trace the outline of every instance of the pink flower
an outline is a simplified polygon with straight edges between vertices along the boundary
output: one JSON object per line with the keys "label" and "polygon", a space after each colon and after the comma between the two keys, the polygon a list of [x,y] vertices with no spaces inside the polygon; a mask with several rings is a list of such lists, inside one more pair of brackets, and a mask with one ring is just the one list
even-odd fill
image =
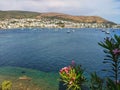
{"label": "pink flower", "polygon": [[75,77],[72,77],[69,83],[70,84],[71,84],[75,81]]}
{"label": "pink flower", "polygon": [[120,50],[116,48],[117,49],[115,49],[112,51],[114,55],[116,55],[120,54]]}
{"label": "pink flower", "polygon": [[72,77],[72,80],[75,81],[75,77]]}
{"label": "pink flower", "polygon": [[60,72],[61,73],[64,71],[61,69]]}
{"label": "pink flower", "polygon": [[120,80],[116,80],[118,81],[114,81],[115,83],[120,84]]}
{"label": "pink flower", "polygon": [[72,84],[73,82],[74,81],[70,81],[69,84]]}
{"label": "pink flower", "polygon": [[120,82],[118,79],[117,81],[118,85]]}
{"label": "pink flower", "polygon": [[71,68],[70,65],[69,67],[65,67],[60,70],[60,73],[66,72],[64,73],[68,74]]}
{"label": "pink flower", "polygon": [[75,61],[73,59],[72,61],[72,66],[74,66],[75,65]]}

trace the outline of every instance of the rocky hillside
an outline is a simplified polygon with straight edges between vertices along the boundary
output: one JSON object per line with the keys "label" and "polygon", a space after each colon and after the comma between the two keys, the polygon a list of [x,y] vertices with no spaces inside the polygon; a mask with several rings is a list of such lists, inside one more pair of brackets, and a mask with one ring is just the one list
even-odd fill
{"label": "rocky hillside", "polygon": [[21,11],[0,11],[0,19],[4,19],[9,18],[7,19],[12,18],[36,18],[40,19],[41,18],[54,19],[58,19],[70,21],[76,22],[91,23],[106,23],[107,25],[107,23],[111,24],[115,24],[116,23],[107,20],[98,16],[76,16],[70,15],[59,13],[41,13],[35,12]]}

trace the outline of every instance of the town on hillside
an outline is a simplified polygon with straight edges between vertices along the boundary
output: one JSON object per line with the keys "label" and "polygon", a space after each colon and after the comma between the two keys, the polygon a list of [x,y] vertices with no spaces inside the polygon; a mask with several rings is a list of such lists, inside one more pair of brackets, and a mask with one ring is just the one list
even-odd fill
{"label": "town on hillside", "polygon": [[114,23],[106,20],[100,17],[94,16],[72,16],[63,14],[55,13],[48,13],[42,14],[31,12],[33,13],[29,12],[23,12],[19,11],[15,12],[15,10],[13,13],[13,11],[8,13],[7,11],[1,12],[0,11],[1,16],[0,14],[0,29],[4,29],[19,28],[35,27],[44,28],[120,28],[120,25]]}

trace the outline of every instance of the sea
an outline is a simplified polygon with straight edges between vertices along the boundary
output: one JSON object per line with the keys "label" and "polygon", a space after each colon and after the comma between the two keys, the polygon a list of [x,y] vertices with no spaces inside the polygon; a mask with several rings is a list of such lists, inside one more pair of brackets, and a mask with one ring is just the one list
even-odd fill
{"label": "sea", "polygon": [[[102,72],[102,69],[106,67],[107,66],[103,64],[103,62],[105,55],[102,47],[98,45],[98,42],[103,41],[105,37],[113,37],[114,35],[115,34],[120,35],[120,30],[118,29],[109,29],[110,34],[107,34],[100,29],[90,29],[92,28],[77,29],[67,28],[61,29],[51,28],[53,29],[47,28],[22,28],[17,29],[10,29],[0,30],[0,73],[4,75],[14,75],[19,76],[23,74],[26,74],[32,77],[33,76],[39,78],[39,76],[44,79],[49,83],[51,84],[51,82],[57,78],[59,78],[59,70],[64,67],[70,65],[73,60],[76,64],[81,65],[85,69],[86,75],[88,75],[92,72],[97,72],[100,76],[104,76],[106,74]],[[42,73],[42,77],[41,75],[40,73]],[[47,75],[46,77],[44,76]]]}

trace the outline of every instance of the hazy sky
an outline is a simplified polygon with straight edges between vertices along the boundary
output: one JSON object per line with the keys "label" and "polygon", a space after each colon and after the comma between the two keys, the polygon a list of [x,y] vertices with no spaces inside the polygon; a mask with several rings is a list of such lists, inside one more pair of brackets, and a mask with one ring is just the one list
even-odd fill
{"label": "hazy sky", "polygon": [[0,0],[0,10],[22,10],[29,11],[46,12],[56,12],[69,14],[74,15],[85,15],[90,16],[88,15],[93,16],[100,16],[106,19],[120,24],[120,0]]}

